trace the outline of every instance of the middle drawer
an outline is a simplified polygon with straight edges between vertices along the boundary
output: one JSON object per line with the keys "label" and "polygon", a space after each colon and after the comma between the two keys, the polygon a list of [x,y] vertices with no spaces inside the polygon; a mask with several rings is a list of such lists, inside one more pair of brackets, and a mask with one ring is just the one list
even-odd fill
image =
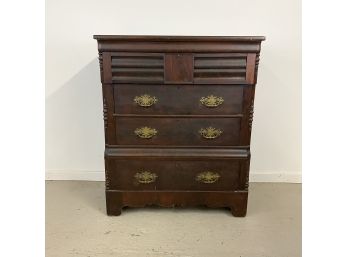
{"label": "middle drawer", "polygon": [[243,103],[243,85],[138,85],[118,84],[114,86],[115,114],[129,114],[152,115],[170,115],[174,114],[179,115],[233,115],[242,113]]}
{"label": "middle drawer", "polygon": [[240,145],[240,128],[241,118],[237,117],[233,118],[185,118],[135,117],[116,117],[116,143],[119,145],[149,145],[194,146],[233,146]]}

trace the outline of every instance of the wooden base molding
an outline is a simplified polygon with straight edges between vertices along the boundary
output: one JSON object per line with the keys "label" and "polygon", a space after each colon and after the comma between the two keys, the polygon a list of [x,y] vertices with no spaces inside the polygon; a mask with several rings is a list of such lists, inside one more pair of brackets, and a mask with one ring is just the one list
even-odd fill
{"label": "wooden base molding", "polygon": [[206,207],[215,208],[226,207],[230,208],[232,215],[236,217],[246,217],[248,196],[248,192],[230,192],[226,191],[208,192],[183,192],[153,191],[127,191],[107,190],[106,192],[107,214],[111,216],[117,216],[121,214],[123,207],[143,207],[151,205],[155,205],[168,208],[177,207],[208,206]]}

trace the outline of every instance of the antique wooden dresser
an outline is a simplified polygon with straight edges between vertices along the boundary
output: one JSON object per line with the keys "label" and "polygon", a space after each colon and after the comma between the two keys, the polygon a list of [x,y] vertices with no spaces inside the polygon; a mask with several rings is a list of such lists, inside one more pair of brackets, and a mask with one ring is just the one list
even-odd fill
{"label": "antique wooden dresser", "polygon": [[107,215],[120,215],[122,207],[141,207],[147,205],[157,205],[166,207],[203,205],[210,207],[229,207],[234,216],[245,216],[247,209],[250,151],[250,139],[253,116],[253,103],[261,43],[265,37],[211,37],[163,36],[129,36],[95,35],[98,45],[101,79],[103,94],[105,138],[105,177]]}

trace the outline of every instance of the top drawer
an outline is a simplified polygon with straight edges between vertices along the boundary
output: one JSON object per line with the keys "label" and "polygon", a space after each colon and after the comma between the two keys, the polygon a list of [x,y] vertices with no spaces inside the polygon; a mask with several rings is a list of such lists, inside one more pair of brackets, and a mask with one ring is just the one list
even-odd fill
{"label": "top drawer", "polygon": [[104,52],[101,59],[103,67],[102,72],[102,78],[104,83],[113,83],[117,84],[128,83],[146,83],[169,84],[255,84],[256,53],[145,53],[135,52],[131,53],[119,52]]}

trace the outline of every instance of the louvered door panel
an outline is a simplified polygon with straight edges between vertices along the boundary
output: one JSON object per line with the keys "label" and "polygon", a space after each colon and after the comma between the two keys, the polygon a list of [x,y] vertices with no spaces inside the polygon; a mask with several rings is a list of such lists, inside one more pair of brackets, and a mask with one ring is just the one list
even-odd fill
{"label": "louvered door panel", "polygon": [[111,64],[112,82],[115,83],[155,83],[164,83],[164,61],[163,54],[157,53],[111,53]]}
{"label": "louvered door panel", "polygon": [[220,54],[195,54],[194,59],[194,83],[200,83],[204,84],[208,83],[235,84],[245,84],[247,79],[247,66],[248,54]]}

